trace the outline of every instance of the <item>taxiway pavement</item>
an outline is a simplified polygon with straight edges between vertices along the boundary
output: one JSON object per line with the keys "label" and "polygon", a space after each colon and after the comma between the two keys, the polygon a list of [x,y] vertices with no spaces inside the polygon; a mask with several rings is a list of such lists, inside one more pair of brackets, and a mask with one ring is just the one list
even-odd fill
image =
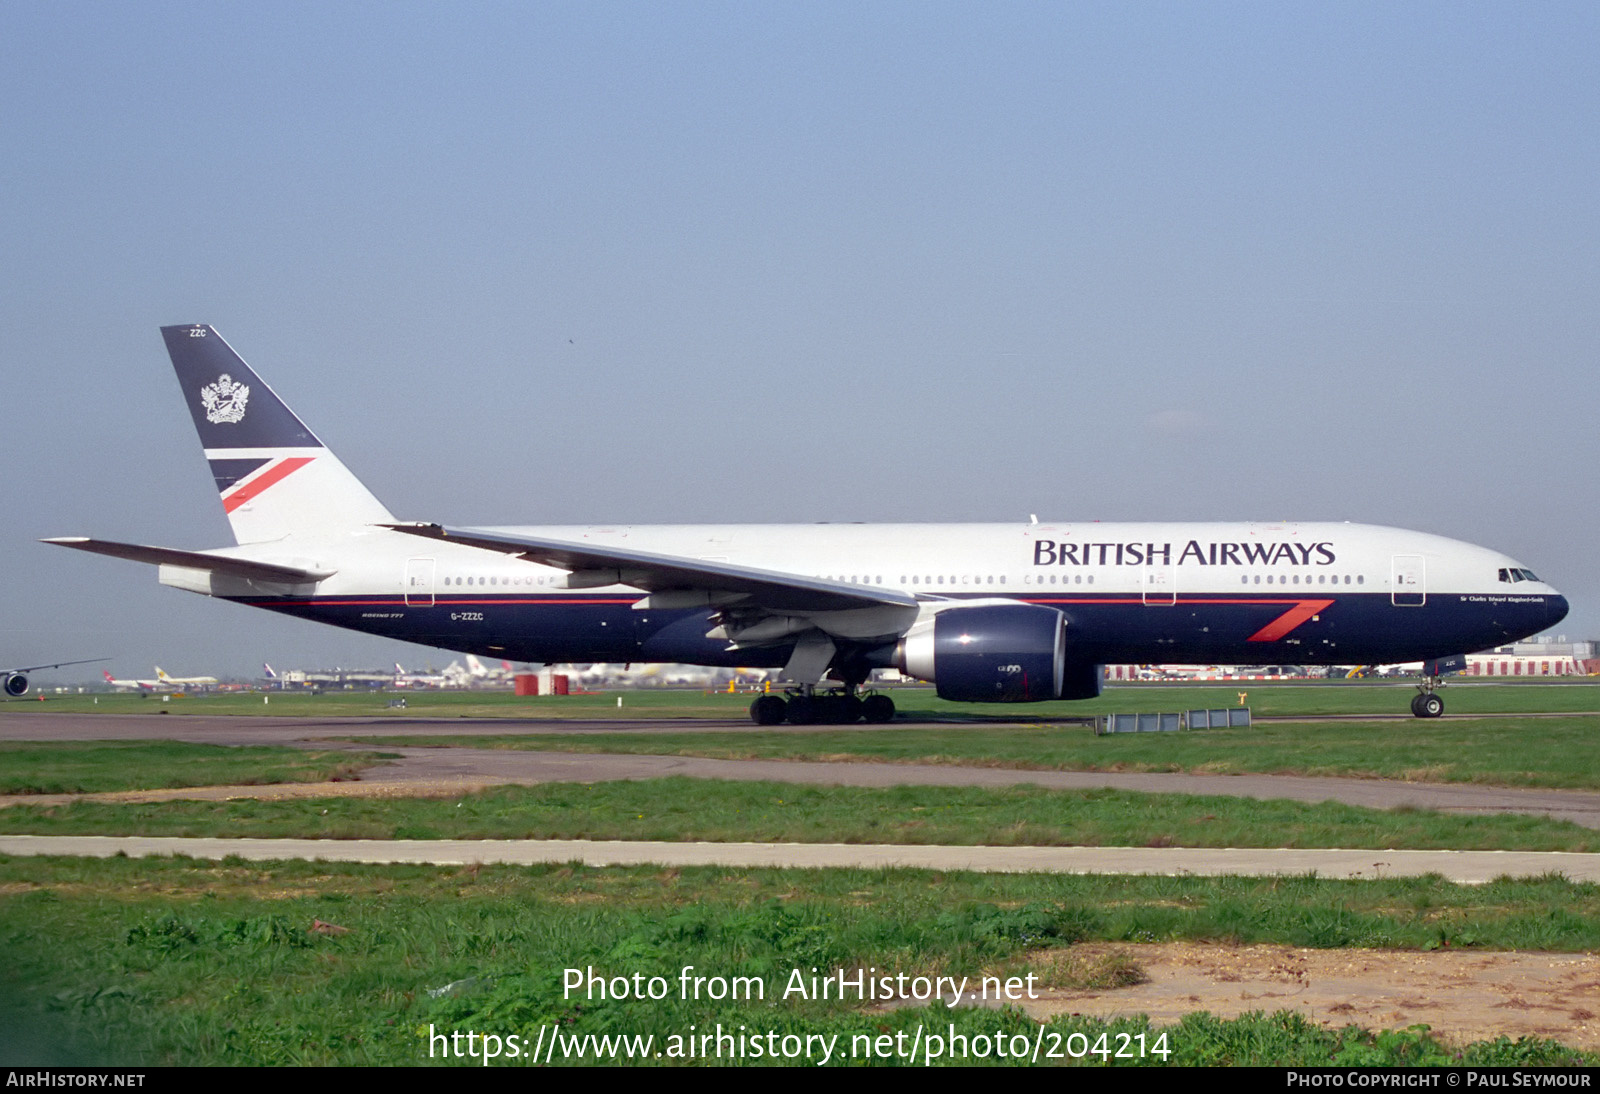
{"label": "taxiway pavement", "polygon": [[1500,877],[1534,877],[1559,874],[1577,882],[1600,882],[1600,854],[1537,852],[1162,848],[1124,847],[1041,847],[750,843],[696,843],[640,841],[436,840],[425,841],[75,836],[0,836],[0,855],[181,856],[215,860],[236,857],[251,861],[297,860],[445,865],[582,863],[590,866],[649,865],[668,867],[718,866],[734,868],[900,868],[1007,873],[1129,874],[1175,876],[1263,876],[1308,875],[1338,879],[1373,879],[1437,874],[1460,884],[1482,884]]}

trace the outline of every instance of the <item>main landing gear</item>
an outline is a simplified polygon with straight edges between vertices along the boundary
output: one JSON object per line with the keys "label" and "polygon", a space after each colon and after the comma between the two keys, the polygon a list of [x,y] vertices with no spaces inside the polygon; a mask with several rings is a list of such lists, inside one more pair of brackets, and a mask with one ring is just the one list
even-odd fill
{"label": "main landing gear", "polygon": [[1419,718],[1437,718],[1443,714],[1445,706],[1442,696],[1438,695],[1436,689],[1440,686],[1441,676],[1424,676],[1419,686],[1419,694],[1414,697],[1411,702],[1412,713]]}
{"label": "main landing gear", "polygon": [[763,695],[754,700],[750,707],[750,717],[757,725],[775,725],[787,722],[792,725],[851,724],[861,721],[871,724],[885,724],[894,718],[895,705],[887,695],[873,692],[861,697],[853,686],[818,694],[810,685],[789,691],[787,699],[777,695]]}

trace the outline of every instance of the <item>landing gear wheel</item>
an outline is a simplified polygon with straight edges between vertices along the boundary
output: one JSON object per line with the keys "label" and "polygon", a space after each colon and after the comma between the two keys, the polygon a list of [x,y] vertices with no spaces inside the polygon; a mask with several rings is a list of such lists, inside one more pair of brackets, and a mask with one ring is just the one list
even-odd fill
{"label": "landing gear wheel", "polygon": [[821,719],[822,712],[818,700],[810,696],[800,695],[788,700],[787,707],[788,722],[793,725],[808,725],[817,724]]}
{"label": "landing gear wheel", "polygon": [[1433,693],[1419,695],[1415,706],[1418,716],[1426,718],[1438,718],[1443,714],[1445,705],[1442,698],[1438,695]]}
{"label": "landing gear wheel", "polygon": [[788,714],[787,705],[782,697],[774,695],[763,695],[754,700],[750,706],[750,717],[757,725],[776,725],[784,722]]}
{"label": "landing gear wheel", "polygon": [[822,721],[826,724],[848,725],[857,722],[862,717],[862,701],[853,695],[829,695],[820,701],[823,711]]}
{"label": "landing gear wheel", "polygon": [[1424,696],[1420,693],[1413,696],[1410,703],[1411,710],[1414,716],[1421,718],[1427,716],[1423,714],[1420,703]]}
{"label": "landing gear wheel", "polygon": [[895,714],[895,706],[892,700],[887,695],[875,694],[866,697],[862,702],[863,718],[868,724],[884,724],[892,720]]}

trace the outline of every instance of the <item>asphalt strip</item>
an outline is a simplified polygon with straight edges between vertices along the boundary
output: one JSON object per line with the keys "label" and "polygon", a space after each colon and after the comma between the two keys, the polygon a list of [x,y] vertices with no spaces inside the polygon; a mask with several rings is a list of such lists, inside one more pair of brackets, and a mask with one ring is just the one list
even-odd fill
{"label": "asphalt strip", "polygon": [[97,857],[186,856],[205,859],[236,857],[251,861],[302,860],[380,864],[393,863],[443,865],[580,863],[591,866],[651,865],[668,867],[715,866],[742,868],[907,868],[945,871],[1186,876],[1307,876],[1366,880],[1436,874],[1456,883],[1481,884],[1502,877],[1561,876],[1576,882],[1600,882],[1600,853],[1327,849],[1230,849],[1114,847],[1032,847],[616,841],[443,840],[344,840],[0,835],[0,854],[23,856],[55,855]]}

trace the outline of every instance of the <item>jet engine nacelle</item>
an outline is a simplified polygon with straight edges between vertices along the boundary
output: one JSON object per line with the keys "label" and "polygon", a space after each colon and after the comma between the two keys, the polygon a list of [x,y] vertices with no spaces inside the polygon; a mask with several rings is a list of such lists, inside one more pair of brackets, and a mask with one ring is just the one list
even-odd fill
{"label": "jet engine nacelle", "polygon": [[4,690],[7,695],[14,697],[22,696],[28,689],[29,684],[27,677],[19,673],[7,674],[4,680]]}
{"label": "jet engine nacelle", "polygon": [[896,649],[896,667],[908,675],[935,683],[941,699],[968,702],[1022,702],[1093,697],[1099,694],[1101,674],[1099,665],[1070,663],[1066,659],[1066,621],[1060,611],[1042,606],[1010,603],[948,607],[913,626]]}

